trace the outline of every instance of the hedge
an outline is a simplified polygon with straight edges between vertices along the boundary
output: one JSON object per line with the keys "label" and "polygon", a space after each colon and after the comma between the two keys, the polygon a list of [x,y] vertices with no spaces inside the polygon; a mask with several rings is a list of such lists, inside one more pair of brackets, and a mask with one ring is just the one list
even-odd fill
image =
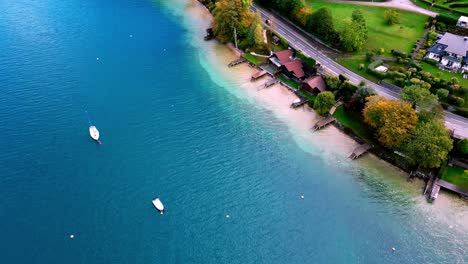
{"label": "hedge", "polygon": [[369,64],[367,70],[368,72],[377,77],[381,79],[383,79],[387,77],[386,73],[380,72],[374,69],[383,64],[383,61],[381,60],[375,60],[375,61]]}
{"label": "hedge", "polygon": [[449,5],[450,8],[463,7],[468,7],[468,3],[456,3]]}
{"label": "hedge", "polygon": [[431,65],[436,66],[439,62],[435,60],[429,58],[425,58],[424,61],[425,62]]}
{"label": "hedge", "polygon": [[[448,7],[442,5],[436,4],[433,5],[434,6],[438,8],[453,12],[455,13],[464,15],[468,15],[468,12],[466,12],[459,10]],[[420,0],[420,1],[425,3],[429,5],[430,6],[433,4],[432,1],[424,0]]]}
{"label": "hedge", "polygon": [[407,58],[408,56],[409,55],[405,52],[400,51],[398,50],[392,49],[391,52],[394,56],[403,58]]}

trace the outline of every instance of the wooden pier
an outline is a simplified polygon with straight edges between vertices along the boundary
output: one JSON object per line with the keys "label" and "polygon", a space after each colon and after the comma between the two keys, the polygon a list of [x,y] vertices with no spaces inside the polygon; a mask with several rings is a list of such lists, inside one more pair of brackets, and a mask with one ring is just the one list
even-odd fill
{"label": "wooden pier", "polygon": [[279,80],[275,77],[271,79],[266,82],[265,81],[264,87],[266,88],[278,82]]}
{"label": "wooden pier", "polygon": [[308,104],[308,100],[305,98],[298,98],[301,100],[298,102],[293,102],[290,107],[291,108],[297,108],[306,104],[307,102]]}
{"label": "wooden pier", "polygon": [[245,58],[240,58],[238,59],[233,61],[228,64],[228,67],[232,67],[247,61]]}
{"label": "wooden pier", "polygon": [[268,73],[268,72],[264,70],[260,70],[258,71],[253,74],[252,73],[251,80],[252,81],[254,81],[260,78]]}
{"label": "wooden pier", "polygon": [[348,156],[349,159],[353,160],[358,158],[372,148],[372,146],[366,143],[355,148]]}
{"label": "wooden pier", "polygon": [[335,117],[329,116],[328,117],[324,119],[319,121],[313,126],[313,130],[315,131],[319,130],[328,125],[336,121]]}
{"label": "wooden pier", "polygon": [[[428,194],[428,200],[431,202],[435,200],[438,196],[439,192],[441,188],[444,188],[451,191],[456,193],[463,197],[463,198],[468,199],[468,189],[465,189],[453,184],[438,178],[433,181],[428,181],[425,192],[425,194]],[[426,191],[430,190],[430,193]]]}

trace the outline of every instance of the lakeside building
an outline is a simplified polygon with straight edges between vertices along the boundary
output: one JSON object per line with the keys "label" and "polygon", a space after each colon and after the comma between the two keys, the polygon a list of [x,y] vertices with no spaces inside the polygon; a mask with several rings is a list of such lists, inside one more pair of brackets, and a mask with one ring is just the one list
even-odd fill
{"label": "lakeside building", "polygon": [[313,94],[318,94],[324,91],[326,91],[326,85],[321,75],[315,75],[317,76],[313,76],[305,80],[301,83],[301,88]]}
{"label": "lakeside building", "polygon": [[291,79],[295,79],[301,82],[306,76],[303,67],[302,61],[294,56],[294,52],[290,49],[276,52],[268,59],[277,69],[282,71],[285,75]]}
{"label": "lakeside building", "polygon": [[461,36],[449,33],[445,33],[440,39],[436,41],[434,45],[430,48],[428,50],[425,57],[433,60],[437,61],[439,67],[446,70],[459,72],[462,71],[468,71],[468,36]]}

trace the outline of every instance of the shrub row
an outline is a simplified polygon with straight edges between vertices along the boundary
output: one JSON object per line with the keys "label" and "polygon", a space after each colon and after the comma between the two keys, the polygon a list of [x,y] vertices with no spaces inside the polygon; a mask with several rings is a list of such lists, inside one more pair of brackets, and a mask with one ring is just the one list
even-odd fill
{"label": "shrub row", "polygon": [[[468,12],[466,12],[459,10],[455,9],[445,6],[437,4],[434,3],[433,7],[434,6],[438,8],[453,12],[459,14],[464,15],[468,15]],[[432,1],[426,0],[420,0],[420,1],[429,5],[430,6],[432,6]]]}

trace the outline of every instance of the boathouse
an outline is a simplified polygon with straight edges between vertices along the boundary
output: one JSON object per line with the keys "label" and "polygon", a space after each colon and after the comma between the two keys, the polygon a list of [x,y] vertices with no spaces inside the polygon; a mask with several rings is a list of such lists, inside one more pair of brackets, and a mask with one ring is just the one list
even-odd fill
{"label": "boathouse", "polygon": [[291,79],[295,79],[300,81],[305,78],[305,74],[303,64],[301,60],[297,58],[295,58],[293,50],[289,49],[277,52],[276,52],[268,59],[274,66],[277,70],[281,70],[287,77]]}
{"label": "boathouse", "polygon": [[323,76],[317,75],[315,76],[313,76],[305,80],[301,83],[301,88],[313,94],[318,94],[326,90],[327,87],[326,86],[325,82],[322,77]]}

